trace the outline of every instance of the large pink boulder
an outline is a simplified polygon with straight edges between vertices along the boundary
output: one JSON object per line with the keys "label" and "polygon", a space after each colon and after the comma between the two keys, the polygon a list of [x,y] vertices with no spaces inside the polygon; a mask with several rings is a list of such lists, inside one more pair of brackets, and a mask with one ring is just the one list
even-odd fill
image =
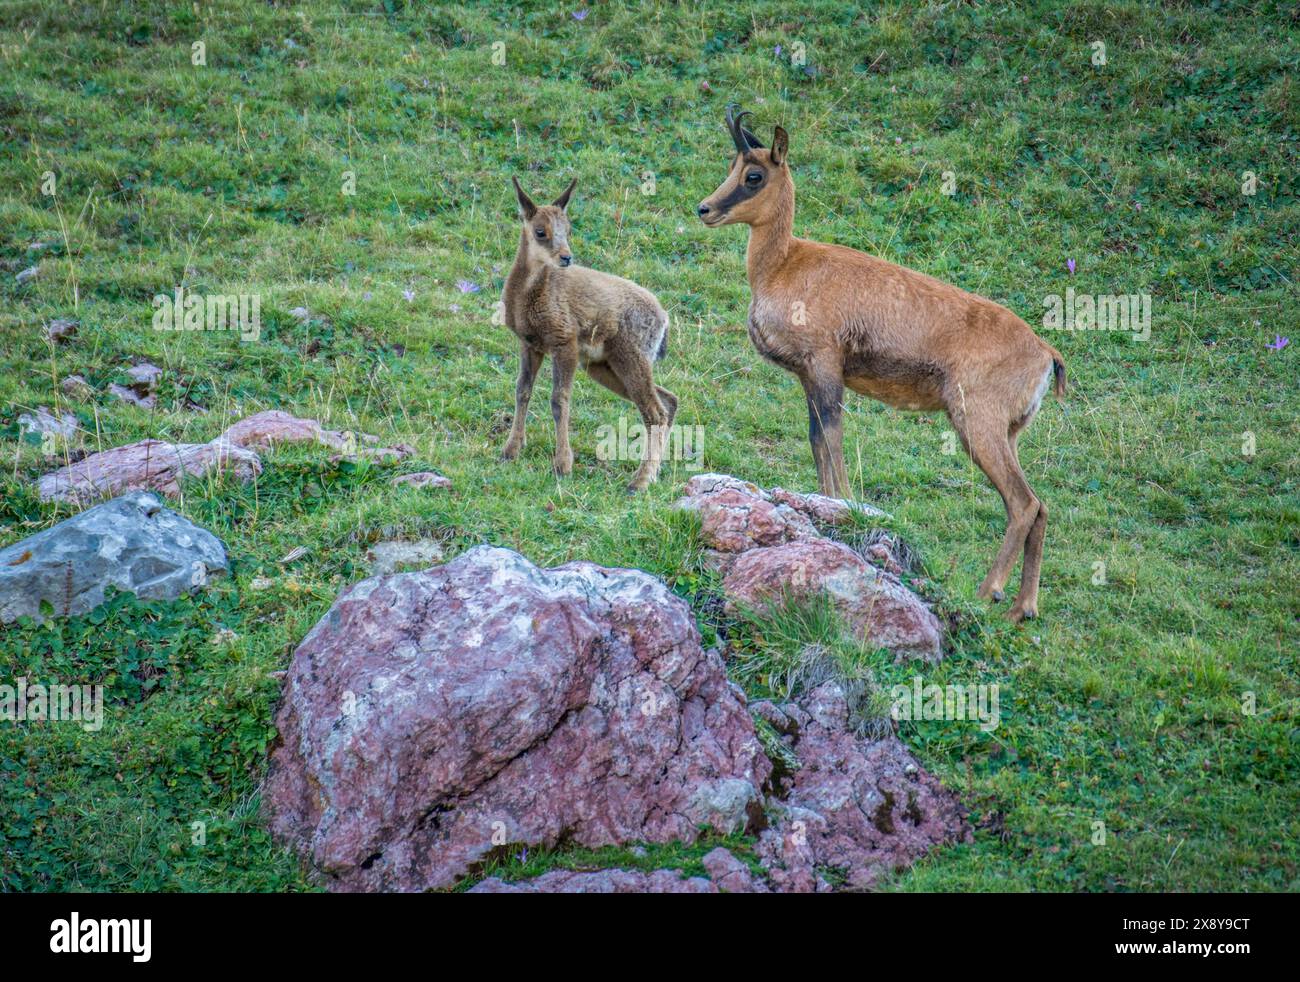
{"label": "large pink boulder", "polygon": [[467,892],[474,893],[734,893],[769,892],[766,886],[752,874],[748,868],[725,848],[719,847],[704,855],[702,863],[709,875],[708,879],[697,877],[686,878],[678,870],[664,869],[648,872],[608,869],[585,871],[556,870],[527,881],[507,882],[499,878],[485,879]]}
{"label": "large pink boulder", "polygon": [[871,565],[861,555],[844,544],[825,539],[748,550],[735,559],[722,580],[729,610],[741,607],[760,612],[773,605],[810,600],[825,595],[855,635],[872,646],[888,649],[898,662],[909,657],[937,663],[942,657],[942,625],[928,606],[893,575]]}
{"label": "large pink boulder", "polygon": [[345,591],[296,650],[288,672],[264,799],[272,830],[308,856],[333,889],[410,891],[450,885],[501,848],[569,842],[590,846],[639,841],[694,841],[701,826],[727,832],[743,828],[761,811],[760,790],[770,772],[740,691],[727,681],[720,655],[703,649],[690,609],[660,581],[640,571],[607,569],[583,562],[541,570],[514,552],[481,545],[440,568],[366,579]]}
{"label": "large pink boulder", "polygon": [[229,472],[241,480],[250,480],[263,469],[257,453],[218,440],[205,444],[175,444],[148,439],[139,442],[92,454],[75,463],[44,475],[38,479],[37,487],[40,500],[56,500],[86,503],[102,497],[114,497],[129,491],[152,490],[171,496],[178,495],[183,476],[203,477],[210,474]]}
{"label": "large pink boulder", "polygon": [[867,890],[877,885],[882,875],[906,868],[937,844],[970,840],[970,831],[959,799],[920,766],[905,746],[892,735],[882,740],[865,740],[851,733],[848,707],[841,687],[829,681],[790,705],[754,704],[754,711],[774,726],[801,766],[775,779],[778,786],[768,801],[771,824],[760,834],[758,854],[769,875],[772,889],[781,892],[827,891],[833,887],[822,872],[833,869],[841,880],[835,887]]}

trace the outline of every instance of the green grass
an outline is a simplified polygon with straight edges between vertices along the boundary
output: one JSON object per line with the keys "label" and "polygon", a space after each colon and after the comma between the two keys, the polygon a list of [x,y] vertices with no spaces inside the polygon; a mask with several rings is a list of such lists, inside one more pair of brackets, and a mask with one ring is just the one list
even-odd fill
{"label": "green grass", "polygon": [[[1069,402],[1048,402],[1020,444],[1027,475],[1051,508],[1039,621],[1017,630],[972,598],[1003,534],[1001,501],[964,456],[942,453],[949,424],[854,398],[845,417],[848,464],[858,496],[889,511],[951,609],[965,612],[948,661],[921,671],[927,682],[999,683],[1003,724],[990,734],[967,722],[906,723],[902,733],[930,769],[965,797],[977,827],[973,844],[939,851],[890,883],[897,890],[1293,890],[1300,887],[1300,683],[1297,345],[1269,351],[1275,334],[1295,334],[1300,223],[1300,26],[1289,3],[844,4],[829,2],[593,5],[585,21],[545,4],[436,6],[389,2],[212,4],[12,1],[0,16],[0,545],[67,518],[68,507],[37,503],[28,482],[54,465],[17,437],[16,415],[41,404],[75,412],[86,451],[142,439],[209,440],[235,416],[275,407],[415,446],[416,460],[453,478],[451,493],[389,489],[393,468],[333,467],[319,448],[274,451],[255,486],[195,481],[175,506],[225,539],[234,574],[202,597],[165,608],[119,599],[103,617],[0,632],[0,680],[24,671],[110,685],[105,728],[0,727],[0,889],[310,889],[309,879],[258,824],[256,795],[273,729],[278,670],[342,586],[364,576],[367,544],[395,534],[439,537],[451,554],[483,540],[517,549],[540,565],[580,558],[652,571],[697,605],[706,637],[714,632],[693,524],[668,508],[691,473],[678,461],[642,499],[622,495],[634,462],[596,460],[597,429],[631,410],[585,377],[575,386],[572,478],[553,478],[546,382],[538,386],[527,449],[513,466],[495,462],[511,414],[517,343],[491,316],[518,239],[510,177],[553,197],[576,175],[573,244],[577,261],[633,278],[658,293],[675,325],[660,381],[681,398],[680,422],[704,427],[706,468],[799,490],[815,487],[801,393],[793,377],[760,361],[745,335],[744,232],[702,228],[692,210],[721,180],[728,156],[722,109],[732,99],[790,132],[800,234],[857,247],[990,296],[1038,325],[1048,293],[1151,293],[1154,331],[1147,342],[1099,332],[1046,334],[1070,365]],[[263,336],[153,332],[151,298],[179,286],[205,294],[260,293]],[[129,408],[104,394],[138,355],[168,370],[158,410]],[[782,621],[799,638],[743,640],[778,668],[797,640],[829,642],[823,618]],[[40,326],[58,315],[82,322],[72,344],[49,347]],[[889,685],[919,671],[864,651],[861,662]],[[57,382],[77,372],[98,389],[93,400],[68,402]],[[524,872],[578,860],[533,853]],[[1106,42],[1107,65],[1091,65],[1092,40]],[[40,276],[19,286],[14,274],[39,261]],[[123,681],[152,663],[150,688]],[[1260,180],[1254,197],[1239,193],[1245,170]],[[190,64],[196,40],[206,43],[206,67]]]}

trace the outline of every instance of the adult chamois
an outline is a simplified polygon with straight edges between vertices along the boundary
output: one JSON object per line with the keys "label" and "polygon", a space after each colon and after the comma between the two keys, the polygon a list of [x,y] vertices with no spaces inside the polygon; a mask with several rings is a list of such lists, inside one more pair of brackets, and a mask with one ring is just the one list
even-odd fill
{"label": "adult chamois", "polygon": [[1001,495],[1007,512],[1007,530],[1000,550],[977,594],[997,602],[1022,549],[1024,558],[1019,592],[1009,613],[1013,622],[1035,616],[1047,510],[1028,484],[1018,461],[1017,438],[1033,417],[1054,377],[1057,397],[1065,395],[1066,377],[1062,356],[1007,308],[926,275],[849,248],[793,237],[795,194],[787,159],[788,133],[778,125],[768,150],[742,125],[746,112],[735,115],[729,106],[725,117],[736,151],[726,181],[697,207],[699,218],[710,228],[739,222],[750,226],[746,263],[751,293],[747,332],[761,356],[797,375],[806,393],[810,437],[821,493],[842,498],[850,495],[842,448],[842,400],[845,386],[903,410],[945,410],[967,451]]}
{"label": "adult chamois", "polygon": [[523,227],[516,257],[504,287],[505,322],[519,338],[521,363],[516,388],[515,416],[501,459],[514,460],[524,444],[527,410],[536,374],[546,354],[552,355],[553,377],[551,406],[556,429],[554,471],[561,476],[570,473],[574,460],[568,437],[571,391],[576,369],[579,365],[597,382],[636,405],[647,429],[642,462],[627,490],[642,491],[657,478],[664,445],[679,403],[673,392],[654,384],[652,364],[666,354],[669,316],[651,292],[623,278],[572,264],[567,208],[576,180],[550,205],[536,206],[513,177]]}

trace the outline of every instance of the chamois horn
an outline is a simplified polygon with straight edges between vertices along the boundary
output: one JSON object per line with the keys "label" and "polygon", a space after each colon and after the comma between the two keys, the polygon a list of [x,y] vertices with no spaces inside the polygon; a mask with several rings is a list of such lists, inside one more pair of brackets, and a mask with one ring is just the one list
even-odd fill
{"label": "chamois horn", "polygon": [[747,116],[753,116],[750,111],[742,111],[737,115],[734,110],[738,107],[734,104],[728,104],[725,113],[728,130],[739,153],[745,153],[751,150],[763,148],[763,144],[755,136],[743,126],[743,119]]}

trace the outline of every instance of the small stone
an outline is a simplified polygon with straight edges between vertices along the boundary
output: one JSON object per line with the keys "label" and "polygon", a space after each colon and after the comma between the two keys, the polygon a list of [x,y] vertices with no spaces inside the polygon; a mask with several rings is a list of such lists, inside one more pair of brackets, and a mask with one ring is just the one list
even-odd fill
{"label": "small stone", "polygon": [[78,333],[79,321],[66,318],[57,318],[50,321],[46,328],[47,337],[53,342],[62,343],[69,341]]}
{"label": "small stone", "polygon": [[61,391],[66,395],[83,401],[93,395],[93,389],[87,381],[80,375],[72,375],[63,379],[60,384]]}
{"label": "small stone", "polygon": [[78,423],[76,417],[69,413],[64,413],[57,418],[51,410],[41,407],[33,414],[21,414],[17,420],[21,434],[35,434],[39,435],[50,434],[66,439],[72,437],[78,431]]}
{"label": "small stone", "polygon": [[391,485],[395,487],[404,485],[419,489],[428,488],[451,488],[452,482],[447,478],[432,471],[426,471],[397,476],[390,481]]}
{"label": "small stone", "polygon": [[436,540],[427,539],[415,541],[392,540],[376,543],[366,552],[366,557],[370,564],[371,575],[384,575],[396,572],[404,568],[414,567],[424,569],[442,561],[443,553],[441,545]]}
{"label": "small stone", "polygon": [[142,362],[127,370],[127,374],[132,380],[132,388],[141,395],[146,395],[155,391],[157,383],[163,372],[161,368],[148,362]]}
{"label": "small stone", "polygon": [[156,397],[152,395],[141,396],[135,390],[113,382],[108,388],[108,392],[117,399],[132,405],[147,409],[153,409],[156,405]]}
{"label": "small stone", "polygon": [[39,266],[32,266],[23,270],[16,274],[15,279],[18,285],[22,285],[34,279],[38,276],[40,271]]}

